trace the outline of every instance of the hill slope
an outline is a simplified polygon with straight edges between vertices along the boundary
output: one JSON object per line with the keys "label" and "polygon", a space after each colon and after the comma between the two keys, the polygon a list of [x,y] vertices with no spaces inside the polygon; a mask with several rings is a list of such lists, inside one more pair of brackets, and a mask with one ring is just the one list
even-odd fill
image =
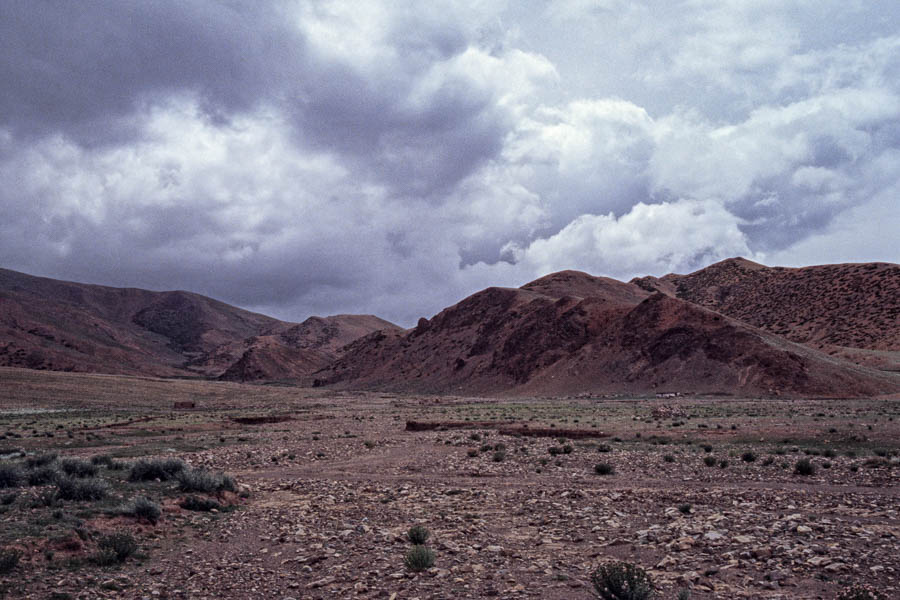
{"label": "hill slope", "polygon": [[372,315],[338,315],[329,317],[311,317],[302,323],[265,335],[255,337],[235,346],[242,350],[240,357],[225,370],[219,379],[235,381],[253,381],[279,379],[302,379],[328,365],[341,354],[343,347],[357,339],[377,330],[402,331],[398,326]]}
{"label": "hill slope", "polygon": [[836,359],[686,301],[659,293],[651,294],[634,284],[563,271],[517,288],[489,288],[473,295],[407,332],[380,332],[357,340],[346,349],[344,356],[318,374],[319,384],[436,393],[480,393],[547,394],[669,391],[804,395],[875,394],[899,389],[897,378]]}
{"label": "hill slope", "polygon": [[281,335],[295,352],[280,359],[286,364],[296,360],[291,372],[320,369],[327,361],[308,359],[302,352],[324,353],[333,358],[336,348],[387,323],[374,317],[340,316],[322,320],[328,325],[318,329],[312,325],[289,323],[238,308],[201,295],[180,291],[158,292],[129,288],[117,288],[61,281],[0,269],[0,366],[21,366],[37,369],[168,376],[185,375],[217,376],[228,370],[262,336]]}
{"label": "hill slope", "polygon": [[661,278],[645,277],[631,281],[647,290],[659,291],[708,308],[794,341],[866,364],[894,369],[900,361],[900,265],[887,263],[843,264],[795,268],[769,267],[738,258],[723,261],[687,275],[670,274]]}

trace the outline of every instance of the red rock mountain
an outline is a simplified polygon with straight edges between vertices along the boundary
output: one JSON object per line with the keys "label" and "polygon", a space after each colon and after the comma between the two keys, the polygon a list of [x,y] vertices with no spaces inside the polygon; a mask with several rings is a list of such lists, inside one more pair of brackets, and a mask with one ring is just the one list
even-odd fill
{"label": "red rock mountain", "polygon": [[[155,292],[130,288],[126,289],[59,281],[0,269],[0,366],[15,366],[39,369],[168,376],[192,375],[242,377],[234,373],[252,372],[255,379],[266,369],[273,371],[264,378],[279,378],[288,373],[298,376],[321,368],[333,359],[341,346],[378,328],[395,326],[375,317],[344,315],[323,319],[314,317],[301,324],[289,323],[237,308],[201,295],[181,291]],[[261,363],[255,367],[245,366],[254,361]]]}
{"label": "red rock mountain", "polygon": [[741,259],[730,259],[691,274],[641,278],[628,283],[572,271],[551,274],[518,288],[487,288],[405,331],[374,316],[344,315],[287,323],[187,292],[155,292],[62,282],[0,269],[0,366],[171,376],[192,375],[242,381],[288,380],[340,387],[435,393],[557,395],[590,393],[699,392],[765,395],[871,395],[900,392],[900,373],[894,372],[899,352],[898,317],[900,267],[891,264],[831,265],[798,269],[771,268]]}
{"label": "red rock mountain", "polygon": [[631,282],[649,291],[658,291],[703,306],[791,340],[862,364],[900,371],[900,265],[888,263],[838,264],[798,268],[768,267],[740,258],[723,261],[687,275],[670,274],[661,278],[647,277],[635,279]]}
{"label": "red rock mountain", "polygon": [[377,330],[402,331],[398,326],[372,315],[339,315],[324,318],[311,317],[302,323],[244,341],[240,345],[243,350],[239,358],[225,370],[219,379],[237,381],[253,381],[279,379],[305,380],[309,375],[325,367],[338,357],[346,345],[363,336]]}
{"label": "red rock mountain", "polygon": [[628,283],[567,271],[545,277],[517,289],[490,288],[475,294],[406,332],[378,332],[355,341],[337,361],[317,375],[319,385],[436,393],[527,394],[556,395],[560,394],[659,391],[807,395],[870,395],[900,390],[899,377],[845,362],[688,301]]}

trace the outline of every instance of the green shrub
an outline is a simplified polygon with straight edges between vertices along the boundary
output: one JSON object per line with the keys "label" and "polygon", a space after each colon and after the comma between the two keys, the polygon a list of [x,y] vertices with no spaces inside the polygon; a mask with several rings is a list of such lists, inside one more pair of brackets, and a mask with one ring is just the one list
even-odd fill
{"label": "green shrub", "polygon": [[430,535],[430,531],[425,527],[421,525],[415,525],[408,530],[407,537],[412,544],[417,545],[424,545],[424,544]]}
{"label": "green shrub", "polygon": [[25,475],[29,486],[37,486],[46,485],[54,483],[59,474],[55,467],[48,465],[46,465],[32,469]]}
{"label": "green shrub", "polygon": [[744,452],[741,456],[741,460],[745,462],[750,463],[756,461],[757,457],[756,454],[751,451],[746,451],[748,452]]}
{"label": "green shrub", "polygon": [[712,452],[713,448],[713,446],[709,444],[704,444],[700,446],[704,451],[708,453]]}
{"label": "green shrub", "polygon": [[410,570],[416,572],[420,572],[430,568],[434,565],[435,559],[435,553],[429,548],[423,545],[418,544],[411,547],[405,555],[404,564]]}
{"label": "green shrub", "polygon": [[142,459],[135,462],[131,467],[129,475],[129,481],[152,481],[154,480],[167,481],[184,472],[187,467],[186,463],[179,459],[158,459],[150,460]]}
{"label": "green shrub", "polygon": [[562,448],[562,452],[565,454],[570,454],[574,451],[574,447],[570,444],[565,444]]}
{"label": "green shrub", "polygon": [[101,455],[96,455],[91,457],[91,463],[97,466],[104,466],[110,469],[114,461],[112,456],[108,454],[103,454]]}
{"label": "green shrub", "polygon": [[60,460],[60,467],[64,473],[72,477],[87,478],[96,476],[99,470],[97,465],[91,463],[89,460],[72,458]]}
{"label": "green shrub", "polygon": [[223,473],[215,473],[205,469],[199,468],[180,472],[176,477],[180,491],[184,492],[215,493],[220,493],[224,491],[236,492],[236,486],[233,478]]}
{"label": "green shrub", "polygon": [[599,475],[609,475],[614,474],[615,471],[614,466],[608,463],[597,463],[594,468],[595,473]]}
{"label": "green shrub", "polygon": [[138,545],[135,539],[131,534],[125,533],[115,533],[101,537],[98,541],[98,552],[94,558],[96,563],[104,566],[123,563],[138,550]]}
{"label": "green shrub", "polygon": [[108,485],[105,481],[97,479],[78,479],[66,476],[59,476],[56,481],[56,497],[62,500],[75,501],[93,501],[103,499],[108,493]]}
{"label": "green shrub", "polygon": [[601,444],[597,447],[597,451],[601,453],[607,453],[612,451],[612,447],[608,444]]}
{"label": "green shrub", "polygon": [[683,503],[678,506],[678,510],[683,514],[690,514],[692,507],[692,505],[688,503]]}
{"label": "green shrub", "polygon": [[17,549],[2,548],[0,551],[0,574],[4,574],[10,572],[17,566],[22,553]]}
{"label": "green shrub", "polygon": [[674,455],[671,454],[667,454],[663,456],[664,463],[665,462],[670,463],[674,463],[676,460]]}
{"label": "green shrub", "polygon": [[649,574],[643,569],[633,564],[625,562],[614,562],[602,565],[592,574],[591,578],[596,592],[602,600],[648,600],[654,597],[655,587]]}
{"label": "green shrub", "polygon": [[768,456],[760,463],[764,466],[769,466],[773,464],[774,462],[774,457],[770,456]]}
{"label": "green shrub", "polygon": [[560,447],[556,446],[552,446],[548,448],[548,451],[551,456],[556,456],[562,453],[562,449]]}
{"label": "green shrub", "polygon": [[887,597],[880,592],[873,586],[869,584],[854,584],[842,589],[835,600],[887,600]]}
{"label": "green shrub", "polygon": [[493,462],[502,462],[505,460],[506,456],[506,452],[503,450],[498,450],[493,453],[492,458]]}
{"label": "green shrub", "polygon": [[478,457],[479,453],[478,449],[472,448],[471,448],[467,450],[467,456],[471,458]]}
{"label": "green shrub", "polygon": [[726,469],[729,465],[729,461],[725,459],[721,459],[718,464],[721,469]]}
{"label": "green shrub", "polygon": [[704,459],[704,464],[709,467],[712,467],[716,465],[717,461],[717,459],[713,456],[705,456]]}
{"label": "green shrub", "polygon": [[121,512],[123,514],[155,524],[159,519],[161,515],[161,508],[157,503],[146,497],[137,497],[130,503],[124,507]]}
{"label": "green shrub", "polygon": [[39,453],[38,455],[26,458],[26,466],[30,469],[48,466],[57,460],[58,456],[56,452]]}
{"label": "green shrub", "polygon": [[221,510],[222,505],[212,499],[202,498],[194,496],[188,496],[178,503],[180,507],[186,510],[201,512],[208,512],[212,510]]}
{"label": "green shrub", "polygon": [[0,464],[0,489],[17,487],[20,485],[22,478],[22,472],[18,465],[8,463]]}
{"label": "green shrub", "polygon": [[805,476],[810,476],[815,474],[816,470],[815,466],[809,459],[805,458],[797,461],[795,465],[794,473],[798,475]]}
{"label": "green shrub", "polygon": [[0,496],[0,505],[5,506],[11,505],[17,499],[18,495],[18,491],[13,491]]}

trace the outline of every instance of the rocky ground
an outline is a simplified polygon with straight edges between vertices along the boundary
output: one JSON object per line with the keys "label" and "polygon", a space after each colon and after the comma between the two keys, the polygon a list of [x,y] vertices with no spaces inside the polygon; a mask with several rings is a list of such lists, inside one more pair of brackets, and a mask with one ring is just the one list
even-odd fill
{"label": "rocky ground", "polygon": [[[0,416],[1,445],[31,453],[54,446],[64,455],[89,457],[103,451],[126,461],[138,456],[180,456],[193,466],[227,471],[250,491],[247,498],[229,494],[219,500],[235,509],[193,514],[178,507],[179,494],[155,483],[143,490],[163,504],[163,518],[155,525],[88,511],[81,503],[63,503],[58,521],[80,516],[84,530],[129,530],[139,539],[142,553],[119,566],[103,567],[71,560],[88,551],[91,542],[47,556],[47,542],[24,498],[38,492],[27,487],[0,517],[0,545],[24,549],[18,567],[0,577],[7,598],[295,598],[535,598],[564,599],[594,598],[590,576],[600,563],[623,559],[647,569],[658,586],[658,598],[673,599],[684,589],[694,598],[833,598],[849,582],[872,583],[889,598],[900,597],[900,463],[898,456],[900,402],[893,400],[764,401],[715,398],[508,400],[426,398],[368,394],[337,395],[293,388],[271,389],[237,386],[206,391],[193,410],[173,412],[167,398],[154,409],[152,397],[112,409],[106,396],[102,413],[84,397],[72,411],[41,413],[23,412],[21,398],[11,393]],[[417,523],[429,528],[434,567],[417,574],[404,567],[408,528]],[[536,427],[596,433],[598,437],[529,437],[500,434],[490,423],[512,421]],[[467,420],[479,422],[472,427],[406,431],[407,420],[463,423]],[[67,399],[42,396],[44,408],[64,408]],[[809,458],[815,474],[795,474],[796,463]],[[45,436],[61,426],[74,436]],[[599,462],[612,466],[612,474],[596,473]],[[675,406],[674,412],[656,410],[662,402]]]}

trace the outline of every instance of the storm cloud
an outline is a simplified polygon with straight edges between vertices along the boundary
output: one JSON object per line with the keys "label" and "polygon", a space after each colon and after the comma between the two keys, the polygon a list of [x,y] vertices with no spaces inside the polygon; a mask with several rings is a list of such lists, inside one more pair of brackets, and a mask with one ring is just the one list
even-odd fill
{"label": "storm cloud", "polygon": [[192,290],[289,320],[341,312],[374,313],[407,326],[486,285],[519,285],[553,270],[574,268],[616,277],[688,271],[736,254],[767,263],[791,265],[868,260],[900,261],[900,124],[900,10],[894,2],[618,1],[403,3],[299,0],[268,3],[191,1],[49,3],[11,0],[0,4],[0,266],[39,275],[119,286]]}

